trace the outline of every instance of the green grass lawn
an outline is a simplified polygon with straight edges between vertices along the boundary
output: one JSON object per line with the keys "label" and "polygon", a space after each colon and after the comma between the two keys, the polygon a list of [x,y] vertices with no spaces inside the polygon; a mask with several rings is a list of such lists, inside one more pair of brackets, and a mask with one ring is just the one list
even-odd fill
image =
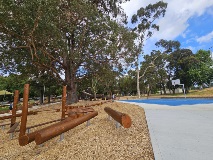
{"label": "green grass lawn", "polygon": [[1,106],[0,109],[0,111],[9,111],[9,106]]}
{"label": "green grass lawn", "polygon": [[[190,90],[189,93],[186,94],[186,98],[187,97],[201,97],[199,98],[206,97],[213,98],[213,87],[209,88],[207,88],[200,90]],[[157,94],[152,94],[148,97],[153,97],[154,99],[154,97],[158,98],[163,97],[185,97],[185,95],[182,93],[178,93],[174,94],[168,94],[164,95],[163,93],[163,95]],[[120,98],[121,100],[124,99],[136,99],[139,97],[135,96],[125,96]],[[141,98],[145,98],[148,96],[146,95],[141,95]]]}
{"label": "green grass lawn", "polygon": [[[213,87],[209,88],[207,88],[200,90],[190,90],[189,93],[186,94],[187,97],[213,97]],[[163,96],[170,97],[182,97],[185,95],[182,93],[177,93],[175,94],[158,95],[152,95],[150,96],[154,96],[165,97]]]}
{"label": "green grass lawn", "polygon": [[200,90],[193,90],[188,93],[189,96],[193,96],[204,97],[213,97],[213,87],[209,88],[208,88]]}

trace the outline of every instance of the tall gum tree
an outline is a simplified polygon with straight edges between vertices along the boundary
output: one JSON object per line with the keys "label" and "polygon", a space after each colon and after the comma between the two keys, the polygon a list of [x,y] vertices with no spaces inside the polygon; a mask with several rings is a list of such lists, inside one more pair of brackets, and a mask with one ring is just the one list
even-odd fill
{"label": "tall gum tree", "polygon": [[[166,63],[166,57],[167,57],[166,53],[154,50],[149,54],[151,55],[146,55],[144,56],[144,60],[142,63],[140,73],[141,71],[140,75],[143,77],[140,79],[144,80],[149,87],[149,89],[153,88],[156,86],[163,90],[164,94],[166,94],[165,86],[167,78],[166,67],[165,69]],[[151,83],[152,82],[154,83]]]}
{"label": "tall gum tree", "polygon": [[[115,16],[122,13],[119,9],[118,3],[124,2],[120,0],[109,0],[105,1],[99,0],[92,1],[75,0],[71,1],[67,0],[45,0],[25,1],[1,0],[0,10],[0,48],[1,66],[5,71],[18,72],[20,68],[24,69],[30,67],[40,70],[46,70],[66,86],[67,84],[67,102],[68,104],[77,102],[77,84],[80,78],[86,76],[89,70],[91,70],[91,61],[97,63],[113,63],[115,67],[119,68],[122,67],[121,58],[124,61],[130,61],[134,59],[134,55],[132,53],[133,39],[136,37],[130,31],[122,26],[122,24],[112,20],[111,16]],[[126,20],[124,17],[121,22]],[[61,76],[64,75],[64,80]]]}
{"label": "tall gum tree", "polygon": [[[159,48],[162,49],[163,53],[166,56],[164,57],[166,62],[167,62],[167,66],[166,64],[165,69],[167,73],[167,77],[168,81],[167,84],[167,88],[172,89],[173,89],[173,92],[174,91],[173,87],[171,81],[173,77],[173,70],[170,66],[169,64],[168,66],[168,59],[170,54],[176,51],[180,50],[180,43],[179,41],[175,41],[171,40],[160,39],[159,41],[154,44]],[[165,86],[162,86],[164,91],[164,95],[166,93],[165,90]]]}
{"label": "tall gum tree", "polygon": [[133,15],[131,21],[134,26],[135,24],[135,28],[133,28],[133,33],[134,31],[137,35],[137,39],[136,37],[135,42],[137,45],[137,58],[136,62],[137,72],[137,92],[139,99],[140,97],[140,90],[139,81],[141,77],[140,74],[140,56],[142,53],[143,49],[144,41],[152,36],[154,32],[159,30],[159,26],[154,22],[161,17],[163,17],[165,14],[167,6],[167,3],[163,2],[164,1],[160,1],[154,4],[150,4],[144,8],[143,7],[138,10],[136,14]]}

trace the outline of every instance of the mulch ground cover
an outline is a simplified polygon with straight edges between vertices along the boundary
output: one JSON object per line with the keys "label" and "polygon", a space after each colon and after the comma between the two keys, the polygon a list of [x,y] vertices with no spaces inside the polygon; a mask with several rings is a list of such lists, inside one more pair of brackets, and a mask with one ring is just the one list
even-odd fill
{"label": "mulch ground cover", "polygon": [[[56,159],[65,160],[69,159],[74,160],[140,160],[147,159],[149,160],[154,159],[153,151],[145,115],[144,109],[138,106],[131,104],[127,104],[115,102],[109,102],[101,105],[92,106],[93,110],[98,111],[98,116],[97,116],[90,120],[90,125],[86,127],[86,122],[64,133],[64,140],[59,142],[59,136],[56,137],[46,142],[41,145],[37,145],[33,142],[25,146],[19,146],[18,139],[19,133],[15,133],[14,138],[10,141],[10,135],[6,133],[9,129],[8,125],[4,130],[0,129],[0,160],[24,160],[22,159],[30,160],[52,160]],[[61,118],[61,112],[56,112],[56,109],[61,108],[61,104],[56,104],[36,109],[40,111],[37,115],[28,116],[27,126],[34,125]],[[132,120],[132,124],[130,128],[123,128],[125,127],[116,128],[114,119],[110,121],[107,114],[104,110],[105,107],[110,107],[115,110],[128,114]],[[98,103],[91,101],[83,101],[74,105],[78,106],[83,105],[88,105],[92,103]],[[31,129],[32,132],[50,125],[50,124]],[[19,117],[16,121],[20,121]]]}

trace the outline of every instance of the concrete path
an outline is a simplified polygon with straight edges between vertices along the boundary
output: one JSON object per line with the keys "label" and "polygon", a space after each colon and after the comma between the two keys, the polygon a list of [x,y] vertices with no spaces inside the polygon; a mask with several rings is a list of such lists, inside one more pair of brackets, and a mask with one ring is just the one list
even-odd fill
{"label": "concrete path", "polygon": [[192,105],[176,106],[157,105],[141,103],[134,103],[144,108],[145,110],[150,135],[155,157],[156,160],[208,160],[213,159],[213,104]]}

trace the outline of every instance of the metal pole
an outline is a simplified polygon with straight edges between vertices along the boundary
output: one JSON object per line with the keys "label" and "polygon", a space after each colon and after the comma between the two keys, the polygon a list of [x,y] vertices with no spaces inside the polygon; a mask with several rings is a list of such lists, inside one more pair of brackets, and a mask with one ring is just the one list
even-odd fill
{"label": "metal pole", "polygon": [[90,120],[88,120],[86,126],[89,126],[90,124]]}
{"label": "metal pole", "polygon": [[111,116],[109,115],[108,114],[108,119],[111,120]]}
{"label": "metal pole", "polygon": [[64,138],[64,133],[63,133],[61,134],[60,135],[60,140],[58,141],[62,141]]}
{"label": "metal pole", "polygon": [[186,96],[184,84],[183,85],[183,89],[185,97],[186,99]]}
{"label": "metal pole", "polygon": [[10,133],[10,138],[12,141],[13,138],[13,134],[15,133]]}
{"label": "metal pole", "polygon": [[116,128],[119,128],[120,126],[120,122],[119,124],[116,120]]}

